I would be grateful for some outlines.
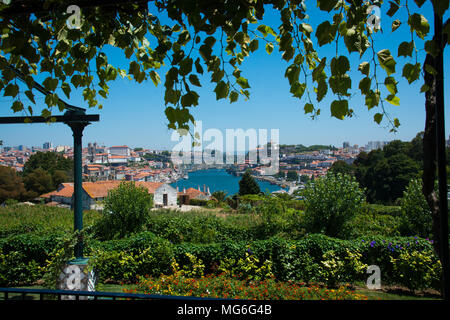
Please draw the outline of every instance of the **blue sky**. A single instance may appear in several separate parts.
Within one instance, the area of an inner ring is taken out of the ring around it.
[[[313,120],[302,110],[306,99],[300,100],[290,96],[288,80],[283,76],[288,63],[282,59],[276,48],[270,56],[266,53],[260,40],[260,49],[247,58],[242,67],[243,75],[249,79],[251,98],[246,102],[241,96],[236,103],[230,104],[228,100],[215,101],[214,85],[209,83],[209,75],[200,78],[203,87],[194,89],[200,94],[199,105],[191,110],[194,117],[202,122],[204,131],[209,128],[226,129],[279,129],[281,144],[302,144],[306,145],[319,144],[342,146],[343,141],[348,141],[352,144],[364,145],[369,141],[377,140],[386,141],[395,139],[410,140],[419,132],[423,130],[425,121],[424,95],[418,92],[424,80],[420,79],[410,86],[405,79],[400,77],[403,64],[409,61],[403,57],[397,58],[397,46],[403,41],[409,41],[410,37],[404,14],[398,17],[404,24],[392,34],[390,24],[393,20],[384,14],[389,6],[384,5],[381,14],[382,33],[377,33],[375,51],[388,48],[397,60],[396,77],[400,82],[398,86],[400,102],[400,106],[393,106],[386,102],[387,111],[391,116],[399,118],[401,125],[396,134],[390,133],[386,121],[379,125],[373,121],[373,115],[380,110],[376,108],[368,111],[358,89],[360,74],[356,71],[352,71],[353,91],[357,94],[350,100],[350,107],[354,109],[355,117],[341,121],[330,116],[329,106],[334,97],[330,90],[320,105],[322,112],[318,119]],[[159,149],[170,149],[177,143],[170,140],[172,132],[167,129],[167,120],[164,113],[164,85],[155,86],[150,79],[140,84],[118,77],[117,81],[110,83],[110,95],[107,101],[98,100],[104,105],[103,109],[89,109],[88,113],[100,113],[100,122],[88,126],[84,132],[83,143],[96,142],[107,146],[127,144],[131,147],[141,147]],[[16,146],[22,144],[28,146],[40,146],[48,140],[55,145],[72,145],[72,137],[70,129],[62,124],[42,124],[24,125],[1,125],[0,130],[0,138],[6,146]],[[324,14],[315,8],[315,1],[306,1],[310,18],[307,22],[315,28],[323,20]],[[16,116],[9,107],[12,100],[0,96],[0,116]],[[327,55],[329,62],[334,55],[335,44],[319,48],[319,56]],[[276,28],[279,24],[273,11],[267,10],[264,23]],[[108,50],[108,59],[114,63],[124,63],[122,55],[115,50]],[[359,62],[359,55],[354,53],[350,57],[342,41],[340,54],[348,56],[354,68]],[[72,91],[72,99],[68,102],[81,107],[86,107],[79,92]],[[423,7],[420,11],[429,21],[432,34],[433,26],[430,4]],[[449,135],[450,115],[446,107],[446,131]],[[450,53],[447,47],[444,65],[447,69],[450,61]],[[44,104],[44,96],[36,98],[37,110]],[[450,83],[446,77],[445,92],[450,92]],[[371,59],[368,49],[361,61]],[[381,82],[386,74],[380,67]],[[444,98],[447,106],[450,102],[448,93]],[[162,78],[166,69],[164,68],[158,71]],[[419,57],[421,61],[424,57],[423,52]],[[122,68],[128,69],[125,63]]]

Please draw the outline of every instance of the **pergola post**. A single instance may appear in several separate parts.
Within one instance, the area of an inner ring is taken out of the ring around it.
[[[84,128],[90,123],[88,122],[71,122],[66,124],[72,129],[74,141],[74,190],[73,199],[74,221],[74,231],[82,232],[83,227],[83,214],[82,191],[83,193],[82,184],[82,137]],[[74,252],[75,257],[77,261],[84,260],[83,253],[83,242],[81,237],[80,237],[75,247]]]

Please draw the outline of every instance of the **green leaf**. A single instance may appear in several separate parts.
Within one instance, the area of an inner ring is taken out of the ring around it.
[[[197,76],[193,74],[192,73],[189,77],[189,81],[194,85],[200,87],[201,87],[200,81],[199,80]]]
[[[344,41],[349,53],[354,52],[359,52],[361,57],[367,49],[368,48],[370,47],[370,43],[367,37],[363,32],[362,30],[356,28],[356,26],[351,27],[353,28],[347,29],[345,30]]]
[[[314,109],[314,106],[311,104],[310,103],[306,103],[304,107],[305,114],[310,113],[312,113]]]
[[[57,80],[59,79],[54,79],[51,77],[47,77],[42,83],[45,89],[49,91],[55,91],[57,87],[59,81]]]
[[[347,91],[352,88],[351,87],[351,79],[348,74],[341,76],[331,76],[329,79],[329,83],[330,87],[335,94],[345,95],[347,96],[349,95]]]
[[[285,77],[288,78],[289,82],[290,86],[291,85],[295,82],[298,81],[300,73],[300,67],[294,64],[293,64],[289,66],[288,67],[285,72]]]
[[[332,116],[337,118],[338,119],[343,120],[348,113],[349,112],[348,105],[348,101],[346,100],[334,100],[331,104],[331,114]]]
[[[396,96],[393,94],[391,94],[387,96],[386,101],[387,101],[393,105],[398,106],[400,105],[400,99]]]
[[[315,90],[317,94],[317,101],[319,102],[325,97],[328,90],[328,86],[326,81],[323,79],[319,81],[318,82],[318,86]]]
[[[194,106],[198,105],[198,102],[199,96],[196,92],[191,90],[181,97],[181,105],[184,107]]]
[[[350,64],[348,58],[344,56],[340,56],[337,58],[334,57],[331,61],[331,74],[336,76],[343,75],[348,71],[350,70]]]
[[[184,76],[188,74],[192,71],[193,59],[188,57],[181,61],[179,65],[180,65],[179,74],[182,76]]]
[[[299,27],[299,30],[304,33],[309,37],[312,32],[313,32],[313,28],[309,24],[305,23],[301,23]]]
[[[41,116],[45,118],[50,118],[51,116],[51,111],[47,109],[43,109],[41,112]]]
[[[425,64],[424,67],[426,72],[432,75],[436,75],[437,73],[436,69],[432,66],[428,64]]]
[[[12,84],[8,84],[4,90],[4,95],[2,96],[7,96],[16,97],[19,91],[19,89],[18,85]]]
[[[248,80],[242,77],[240,77],[236,79],[236,82],[244,89],[250,88],[249,83],[248,85]]]
[[[153,70],[150,73],[150,77],[155,86],[159,86],[158,85],[161,81],[159,74]]]
[[[439,53],[439,49],[435,41],[433,40],[429,40],[425,42],[425,50],[426,52],[434,57],[436,57]]]
[[[393,32],[399,28],[401,24],[401,21],[397,19],[398,20],[393,21],[392,24],[391,29],[392,27],[392,32]]]
[[[221,98],[226,98],[228,95],[229,89],[229,85],[223,81],[220,81],[217,85],[214,91],[216,94],[216,100],[223,99]]]
[[[250,51],[253,52],[257,50],[259,46],[259,43],[257,39],[254,39],[250,42],[249,47]]]
[[[387,49],[383,49],[378,52],[377,55],[380,66],[385,70],[388,75],[395,73],[395,67],[396,63],[389,50]]]
[[[179,35],[177,42],[181,45],[185,45],[191,39],[190,34],[188,30],[183,30]]]
[[[214,45],[216,41],[216,38],[211,36],[207,37],[204,41],[204,44],[210,48],[212,48]]]
[[[376,91],[370,90],[369,94],[366,95],[365,100],[365,104],[369,110],[378,105],[379,103],[380,98],[380,94],[378,90]]]
[[[409,42],[405,41],[401,43],[400,44],[398,48],[398,56],[402,56],[407,57],[407,56],[412,57],[412,54],[414,46],[414,42],[413,41]]]
[[[369,93],[370,92],[371,80],[370,78],[366,77],[362,79],[359,84],[359,89],[360,89],[362,94],[365,95]]]
[[[107,92],[103,90],[99,90],[99,92],[98,92],[100,96],[101,96],[105,99],[107,99]]]
[[[198,57],[195,62],[195,64],[196,72],[200,74],[203,74],[203,69],[201,65],[200,60]]]
[[[264,25],[259,25],[257,28],[257,30],[261,32],[263,36],[263,37],[267,37],[268,33],[268,29],[267,29],[268,27]]]
[[[236,102],[238,100],[239,94],[238,92],[234,91],[232,91],[229,96],[230,102],[231,103]]]
[[[430,88],[427,84],[426,84],[422,85],[422,86],[420,90],[421,93],[427,92]]]
[[[394,118],[394,126],[398,128],[400,126],[400,122],[399,122],[398,118]]]
[[[408,22],[408,23],[413,31],[414,30],[419,38],[424,39],[424,38],[428,33],[430,29],[430,26],[427,20],[424,16],[417,13],[415,13],[409,17]]]
[[[337,5],[338,1],[339,0],[319,0],[317,1],[317,5],[320,9],[320,10],[329,12]]]
[[[449,44],[450,46],[450,23],[448,23],[444,25],[443,34],[445,36],[447,36],[447,44]]]
[[[319,46],[322,46],[326,44],[331,43],[334,39],[336,35],[337,29],[337,25],[331,25],[329,21],[323,21],[317,28],[316,33],[316,37],[318,41]]]
[[[386,14],[391,17],[396,13],[399,8],[400,8],[398,4],[392,1],[390,1],[390,7]]]
[[[266,51],[269,55],[273,52],[274,46],[270,41],[269,43],[267,43],[265,47]]]
[[[363,62],[359,64],[358,69],[363,74],[367,76],[369,76],[370,70],[370,64],[367,62]]]
[[[293,95],[293,96],[298,98],[301,99],[304,93],[306,88],[306,84],[304,83],[295,82],[291,87],[290,91]]]
[[[423,5],[426,0],[414,0],[414,1],[417,5],[419,8]]]
[[[62,86],[61,84],[61,89],[62,89],[66,96],[66,97],[70,99],[70,97],[71,89],[69,84],[65,82],[63,82]]]
[[[34,97],[34,95],[31,90],[27,90],[26,92],[25,90],[25,93],[29,100],[32,101],[35,105],[36,103]]]
[[[402,76],[406,78],[410,84],[418,79],[420,75],[421,68],[421,64],[419,63],[415,64],[415,65],[408,63],[404,65],[402,73]]]
[[[13,102],[11,109],[15,112],[19,112],[23,110],[24,109],[23,104],[22,102],[16,100],[16,101]]]
[[[383,114],[379,113],[376,113],[374,116],[374,121],[379,124],[380,124],[383,118]]]
[[[389,92],[393,95],[394,95],[398,92],[397,89],[397,83],[393,77],[386,77],[384,83]]]
[[[166,106],[169,102],[170,103],[175,105],[178,101],[180,97],[180,93],[178,90],[174,90],[170,88],[167,88],[165,92],[165,97],[164,97]]]

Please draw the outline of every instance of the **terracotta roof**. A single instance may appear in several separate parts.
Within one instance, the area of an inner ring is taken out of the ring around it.
[[[108,191],[118,187],[122,181],[114,180],[107,181],[87,182],[83,183],[83,188],[90,197],[93,198],[105,197],[108,195]],[[149,182],[139,181],[134,183],[137,186],[142,186],[148,189],[148,192],[153,194],[157,188],[164,184],[161,182]]]
[[[72,197],[72,195],[74,191],[73,183],[62,183],[57,190],[45,194],[40,196],[42,198],[50,198],[52,195],[64,197]]]
[[[197,189],[192,188],[188,188],[183,194],[183,192],[179,192],[179,194],[185,195],[189,195],[192,198],[196,197],[200,195],[204,195],[205,194]]]
[[[105,197],[108,195],[108,191],[117,188],[122,181],[116,180],[106,180],[108,181],[87,182],[83,182],[83,188],[88,195],[92,198],[96,198]],[[63,183],[58,190],[39,196],[42,198],[50,198],[50,196],[55,195],[66,197],[72,197],[74,190],[72,183]],[[152,194],[164,183],[160,182],[149,182],[139,181],[134,183],[137,186],[142,186],[148,189],[148,192]]]

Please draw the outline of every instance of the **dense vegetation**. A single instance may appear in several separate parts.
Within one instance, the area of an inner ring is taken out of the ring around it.
[[[11,199],[20,201],[27,200],[32,200],[41,195],[54,190],[62,183],[72,181],[73,173],[73,160],[67,158],[56,152],[35,152],[24,165],[23,172],[17,173],[12,169],[0,165],[0,205],[7,199]]]
[[[336,289],[341,293],[334,298],[356,298],[342,284],[364,282],[367,277],[366,270],[369,265],[378,265],[382,271],[383,285],[395,284],[404,286],[412,290],[439,288],[440,263],[433,250],[432,241],[419,237],[414,225],[414,214],[409,222],[405,212],[415,206],[421,194],[417,194],[417,188],[413,182],[398,207],[367,204],[354,179],[348,176],[330,175],[327,179],[308,186],[303,201],[281,194],[276,196],[260,194],[234,197],[238,204],[235,210],[230,208],[225,194],[218,194],[219,201],[214,201],[216,209],[181,213],[168,210],[146,210],[136,205],[142,215],[131,215],[126,219],[113,213],[122,210],[110,206],[108,213],[85,212],[85,251],[101,282],[138,282],[141,289],[146,292],[212,296],[202,291],[207,284],[216,295],[255,297],[263,291],[274,292],[279,288],[281,297],[290,297],[289,288],[296,291],[295,298],[320,298]],[[0,209],[0,285],[32,284],[42,278],[49,287],[48,279],[56,276],[60,263],[71,257],[74,237],[68,235],[73,227],[73,216],[70,210],[39,205],[33,206],[11,205]],[[338,224],[343,222],[345,232],[328,232],[333,229],[314,229],[314,220],[324,213],[316,201],[319,197],[310,191],[316,190],[324,200],[339,203],[337,196],[346,189],[359,195],[341,202],[341,206],[330,206],[324,223]],[[109,227],[109,237],[105,238],[103,226],[106,217],[122,221],[123,225],[111,223]],[[139,195],[140,190],[124,183],[123,197],[130,197],[133,192]],[[328,286],[308,296],[308,289],[314,288],[313,283]],[[243,290],[231,291],[223,289],[224,284],[235,285]],[[199,284],[196,289],[183,286],[186,281]],[[119,232],[129,225],[137,227],[123,233]],[[254,287],[253,291],[246,290],[242,287]]]

